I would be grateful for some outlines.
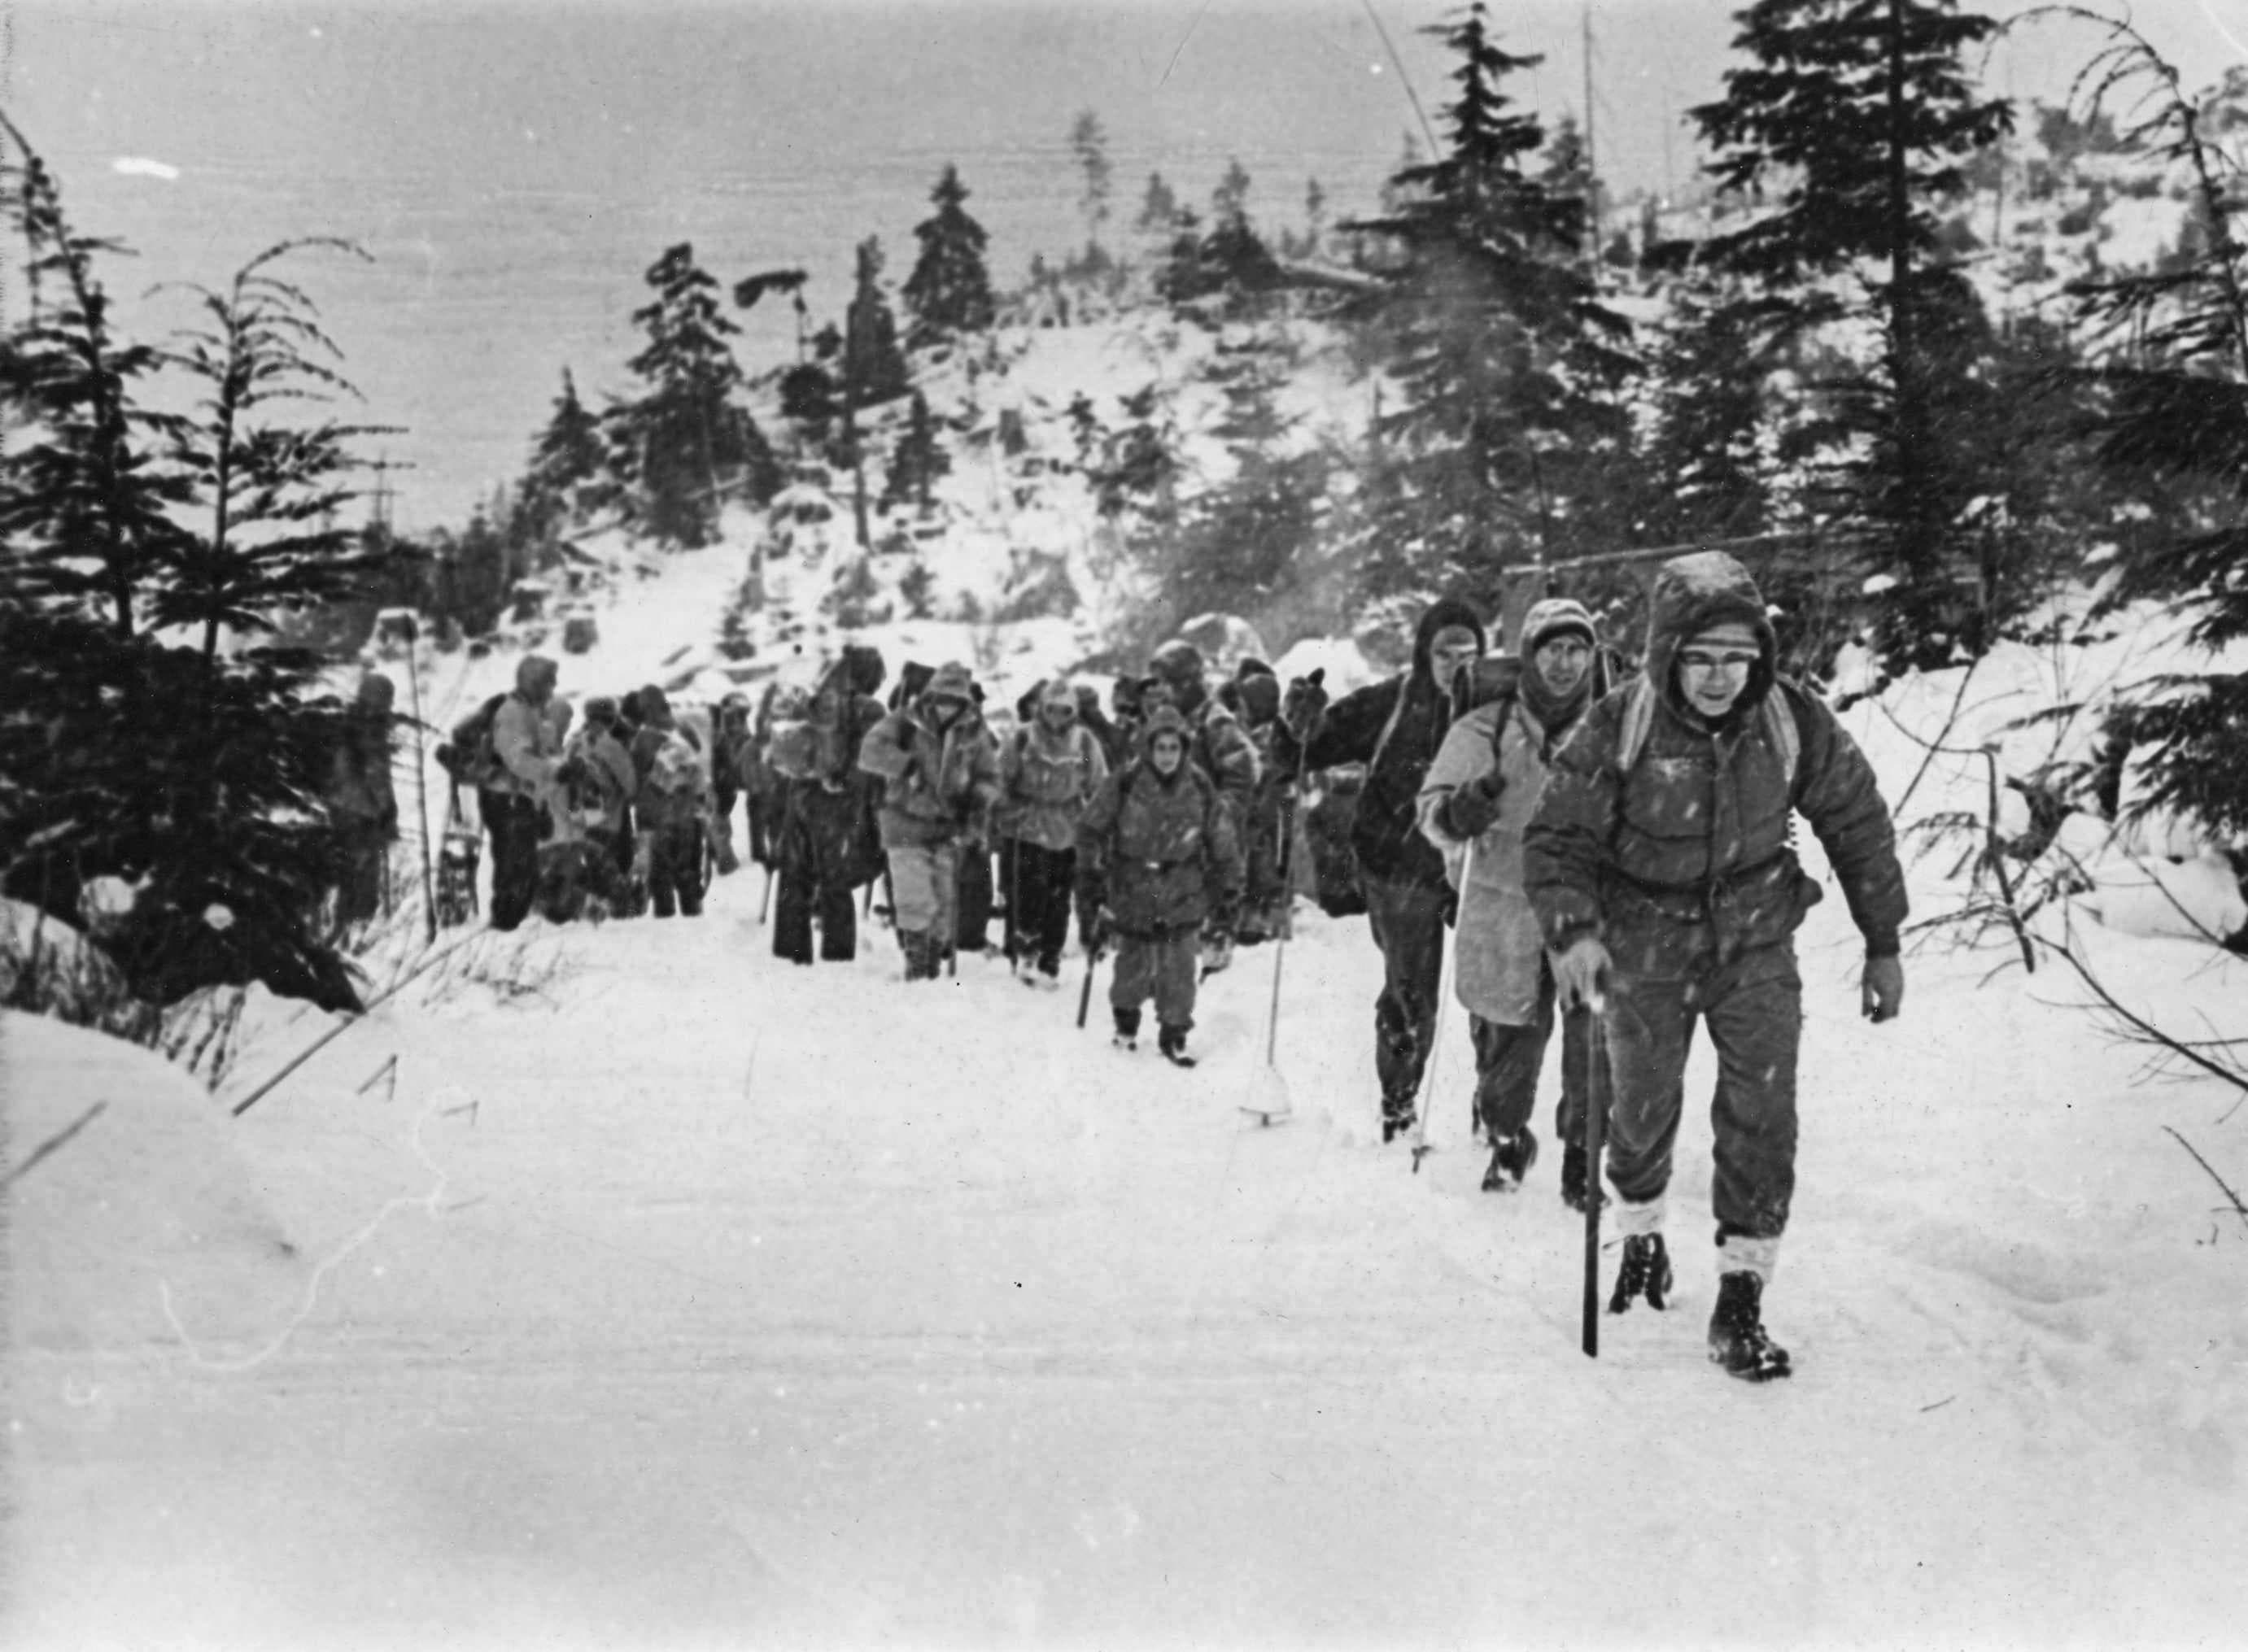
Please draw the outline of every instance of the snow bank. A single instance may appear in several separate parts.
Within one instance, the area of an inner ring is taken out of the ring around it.
[[[207,1352],[262,1339],[284,1321],[304,1285],[304,1267],[240,1154],[224,1111],[188,1076],[157,1055],[113,1038],[47,1018],[0,1011],[0,1107],[4,1107],[8,1253],[13,1298],[11,1348],[125,1354],[180,1344],[182,1328]]]

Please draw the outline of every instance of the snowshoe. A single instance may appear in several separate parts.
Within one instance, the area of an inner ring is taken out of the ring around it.
[[[1484,1192],[1511,1192],[1518,1189],[1539,1155],[1539,1143],[1534,1133],[1526,1127],[1511,1136],[1494,1139],[1492,1157],[1481,1185]]]
[[[1674,1274],[1661,1233],[1632,1234],[1625,1239],[1622,1260],[1607,1312],[1616,1315],[1627,1311],[1635,1299],[1643,1297],[1650,1307],[1662,1312],[1674,1283]]]
[[[1761,1322],[1760,1300],[1763,1280],[1751,1272],[1732,1272],[1721,1275],[1718,1300],[1709,1328],[1710,1359],[1731,1376],[1753,1383],[1784,1378],[1792,1375],[1789,1354],[1772,1341]]]
[[[1175,1066],[1190,1068],[1196,1065],[1196,1059],[1185,1052],[1187,1028],[1178,1027],[1166,1026],[1161,1028],[1159,1035],[1159,1048],[1162,1055]]]

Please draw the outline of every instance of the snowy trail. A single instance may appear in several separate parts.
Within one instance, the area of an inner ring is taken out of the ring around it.
[[[2203,1200],[2080,1022],[2011,989],[1969,994],[1979,961],[1924,967],[1901,1030],[1856,1022],[1842,920],[1809,932],[1805,1182],[1771,1316],[1800,1375],[1766,1391],[1726,1382],[1706,1366],[1708,1126],[1691,1114],[1673,1199],[1677,1306],[1607,1321],[1597,1364],[1575,1351],[1580,1225],[1558,1201],[1552,1144],[1519,1198],[1480,1196],[1456,1023],[1432,1154],[1417,1177],[1374,1136],[1366,1036],[1374,965],[1358,924],[1310,918],[1290,953],[1283,1055],[1299,1116],[1260,1130],[1235,1110],[1260,1058],[1270,953],[1253,950],[1206,988],[1195,1072],[1110,1050],[1100,1025],[1073,1028],[1074,991],[1032,993],[979,958],[955,980],[908,992],[879,932],[854,966],[790,969],[769,958],[754,873],[721,883],[704,919],[542,932],[527,949],[561,966],[541,995],[503,1007],[481,993],[388,1007],[243,1119],[242,1144],[287,1228],[317,1257],[388,1214],[281,1350],[248,1371],[203,1370],[162,1344],[112,1357],[99,1425],[38,1403],[16,1448],[22,1643],[88,1647],[164,1629],[189,1645],[1246,1643],[2063,1644],[2182,1639],[2236,1619],[2247,1592],[2235,1564],[2248,1315],[2176,1287],[2190,1269],[2238,1281],[2239,1247],[2195,1247]],[[17,1365],[26,1392],[86,1378],[84,1358],[35,1351]],[[390,1050],[401,1058],[395,1097],[352,1089]]]

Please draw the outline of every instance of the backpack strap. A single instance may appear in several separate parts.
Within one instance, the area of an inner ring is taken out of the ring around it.
[[[1792,702],[1792,692],[1782,679],[1775,678],[1759,708],[1769,742],[1779,758],[1786,792],[1792,804],[1800,764],[1802,739],[1798,713]],[[1644,751],[1651,727],[1655,707],[1653,689],[1644,674],[1635,677],[1627,690],[1616,753],[1617,772],[1628,776]]]

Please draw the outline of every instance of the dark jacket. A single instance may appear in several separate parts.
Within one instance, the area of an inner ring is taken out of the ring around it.
[[[1432,639],[1447,625],[1471,629],[1481,644],[1484,637],[1482,623],[1466,604],[1446,598],[1429,606],[1416,628],[1412,664],[1406,672],[1347,694],[1329,707],[1308,742],[1299,747],[1285,728],[1276,734],[1276,750],[1295,775],[1353,762],[1368,766],[1353,822],[1351,844],[1361,874],[1435,888],[1446,886],[1444,859],[1419,830],[1416,801],[1426,774],[1451,725],[1455,708],[1436,683],[1431,660]]]
[[[1895,955],[1908,902],[1891,821],[1868,762],[1821,700],[1776,675],[1777,640],[1747,570],[1724,553],[1703,552],[1664,563],[1653,587],[1645,679],[1653,703],[1644,745],[1627,773],[1619,767],[1632,687],[1606,695],[1555,755],[1546,788],[1525,835],[1525,884],[1548,946],[1559,950],[1587,933],[1601,935],[1623,974],[1675,980],[1699,962],[1786,939],[1823,892],[1802,870],[1788,840],[1791,808],[1806,817],[1826,850],[1871,956]],[[1711,625],[1744,621],[1759,639],[1760,656],[1736,706],[1718,725],[1705,723],[1679,695],[1674,661],[1682,645]],[[1792,787],[1763,702],[1779,694],[1800,741]]]
[[[1146,754],[1150,737],[1167,729],[1184,738],[1188,732],[1175,713],[1166,709],[1149,717],[1133,761],[1103,782],[1079,823],[1077,838],[1079,894],[1086,904],[1108,906],[1118,933],[1128,938],[1158,939],[1198,929],[1213,914],[1229,922],[1239,900],[1244,877],[1243,856],[1231,815],[1211,781],[1189,761],[1183,761],[1169,777],[1161,776]]]

